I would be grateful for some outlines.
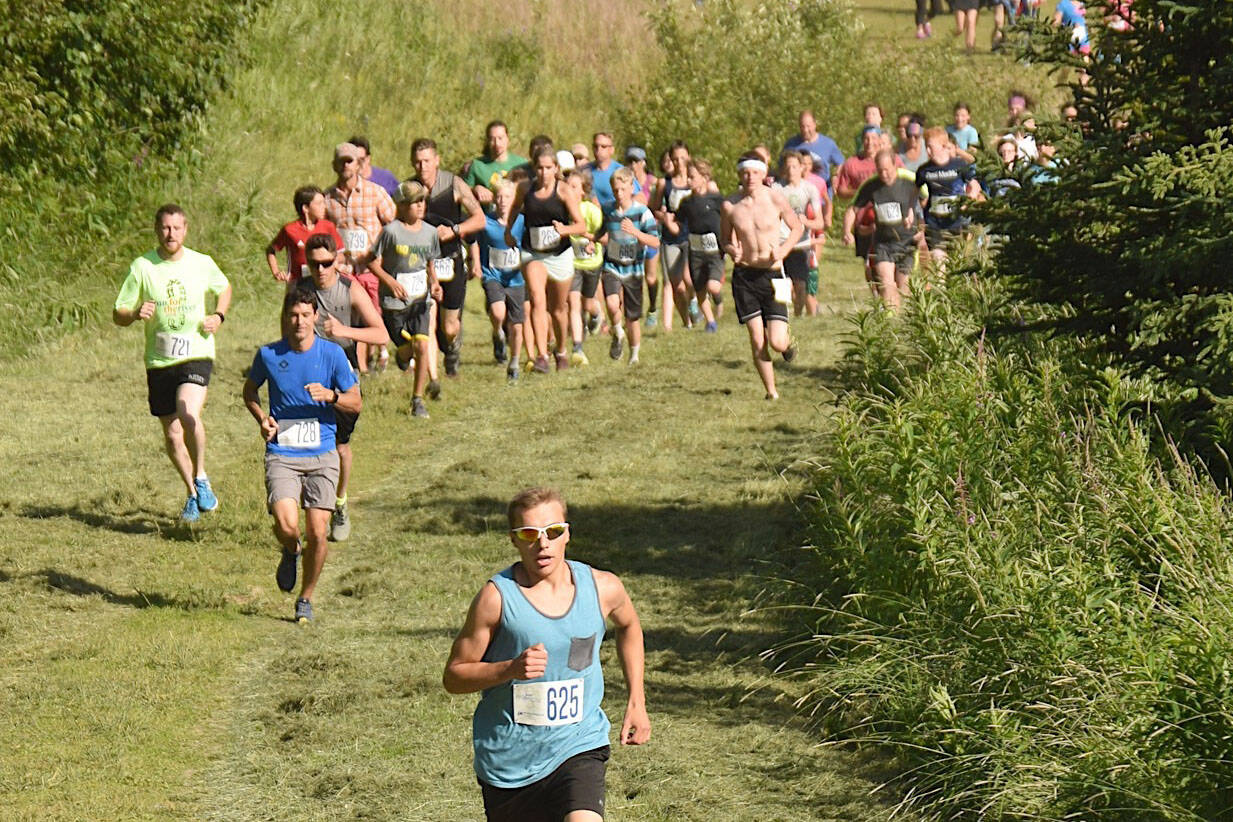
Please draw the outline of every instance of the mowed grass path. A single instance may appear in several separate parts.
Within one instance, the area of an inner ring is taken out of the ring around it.
[[[572,556],[621,574],[640,610],[648,646],[648,695],[655,736],[647,747],[616,750],[610,769],[609,808],[613,820],[748,819],[885,819],[889,812],[867,795],[876,777],[852,755],[817,746],[818,738],[793,720],[790,686],[770,678],[756,655],[781,637],[782,626],[763,613],[747,614],[767,580],[784,575],[803,525],[795,504],[832,400],[827,384],[844,321],[834,313],[864,296],[845,252],[828,251],[826,315],[793,325],[803,348],[798,364],[781,370],[783,401],[767,404],[751,368],[745,335],[729,313],[716,336],[687,332],[649,337],[639,369],[608,361],[603,339],[587,343],[593,366],[507,386],[489,348],[477,289],[471,289],[463,378],[449,383],[427,422],[407,417],[408,382],[393,372],[366,383],[353,492],[354,538],[334,548],[317,595],[317,621],[305,629],[288,622],[293,601],[274,587],[275,549],[264,508],[260,440],[238,397],[243,372],[257,343],[274,338],[279,288],[271,282],[243,288],[224,331],[206,415],[211,466],[223,508],[190,532],[171,523],[181,500],[145,402],[137,331],[116,329],[66,341],[56,352],[0,375],[0,415],[10,421],[0,439],[0,676],[0,817],[8,819],[482,819],[469,760],[471,697],[451,697],[440,688],[440,672],[453,635],[481,582],[512,559],[502,509],[513,490],[533,482],[557,485],[571,499]],[[610,645],[608,711],[618,725],[624,692]]]

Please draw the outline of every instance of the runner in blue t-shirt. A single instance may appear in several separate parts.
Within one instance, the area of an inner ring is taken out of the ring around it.
[[[516,241],[512,247],[505,242],[510,213],[516,194],[516,185],[507,179],[494,183],[493,199],[494,211],[488,216],[484,230],[477,237],[486,303],[493,330],[493,345],[494,357],[499,364],[508,361],[507,376],[512,382],[519,378],[519,357],[522,346],[525,294],[525,283],[521,268],[518,240],[523,234],[523,216],[519,214],[508,231]]]
[[[815,165],[814,172],[827,182],[833,194],[833,186],[831,182],[832,166],[837,168],[843,165],[845,157],[832,138],[818,133],[815,117],[812,111],[806,110],[801,112],[799,119],[800,133],[786,141],[783,150],[806,150],[821,158],[821,162]]]
[[[612,182],[616,205],[605,212],[605,220],[597,238],[605,247],[603,274],[601,278],[612,329],[611,359],[620,359],[624,337],[628,336],[630,346],[629,365],[638,364],[641,335],[643,264],[647,248],[658,248],[660,244],[658,223],[645,204],[633,200],[635,179],[629,169],[620,169],[613,175]],[[627,330],[623,333],[620,324],[622,309]]]
[[[327,554],[327,531],[335,505],[339,463],[335,442],[335,409],[358,415],[362,405],[358,382],[340,345],[317,337],[314,330],[318,319],[317,294],[307,285],[290,289],[284,300],[282,316],[285,338],[259,348],[243,388],[244,403],[256,421],[266,445],[265,469],[268,511],[275,517],[274,531],[283,551],[275,578],[281,590],[290,592],[295,586],[301,542],[298,508],[304,507],[306,520],[303,582],[294,615],[298,623],[312,620],[312,596]],[[259,388],[269,381],[269,414],[261,408]]]

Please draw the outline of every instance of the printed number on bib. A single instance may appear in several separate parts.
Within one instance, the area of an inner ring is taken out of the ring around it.
[[[295,449],[312,449],[319,448],[321,444],[320,423],[316,418],[277,420],[279,431],[277,441],[279,446]]]
[[[555,726],[575,724],[581,721],[583,711],[584,679],[560,681],[521,683],[513,683],[514,722],[524,725]]]
[[[437,280],[440,282],[449,282],[453,280],[455,275],[455,262],[453,257],[433,259],[432,262],[433,270]]]
[[[539,251],[553,251],[559,243],[561,238],[554,226],[534,226],[529,228],[529,232],[532,249]]]
[[[948,216],[953,213],[957,199],[956,197],[938,197],[932,201],[930,209],[931,214],[938,216]]]
[[[637,240],[627,235],[613,234],[607,246],[607,260],[622,265],[629,265],[636,262],[639,244]]]
[[[191,355],[191,335],[174,334],[167,332],[160,332],[155,335],[155,353],[162,358],[185,358]]]
[[[520,254],[517,249],[509,248],[500,249],[493,248],[489,250],[489,260],[491,267],[500,270],[505,271],[517,269],[520,263]]]
[[[877,204],[875,207],[877,222],[884,225],[897,225],[903,222],[903,214],[900,204],[894,201]]]
[[[718,239],[715,233],[708,233],[704,234],[691,234],[689,238],[689,243],[691,250],[704,253],[717,253],[719,249]]]
[[[428,287],[427,272],[423,270],[408,272],[396,274],[396,280],[407,292],[409,299],[418,299],[424,297],[428,292]]]
[[[776,302],[783,304],[789,304],[792,299],[792,287],[791,280],[786,277],[776,277],[771,279],[771,283],[773,291],[773,297]]]
[[[347,252],[354,254],[360,254],[366,252],[368,248],[368,233],[363,229],[341,229],[340,232],[344,243],[344,247]]]

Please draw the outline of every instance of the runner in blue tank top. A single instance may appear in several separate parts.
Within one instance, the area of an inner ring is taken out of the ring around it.
[[[569,538],[566,503],[556,490],[539,488],[522,491],[511,500],[508,510],[512,541],[521,559],[492,577],[475,598],[447,662],[442,682],[449,693],[483,692],[473,718],[474,768],[482,790],[487,820],[533,822],[592,822],[603,819],[605,770],[609,752],[609,722],[602,709],[603,678],[599,660],[606,618],[615,624],[617,648],[629,693],[620,735],[621,745],[641,745],[651,737],[643,684],[644,657],[643,634],[633,605],[618,576],[564,558]]]

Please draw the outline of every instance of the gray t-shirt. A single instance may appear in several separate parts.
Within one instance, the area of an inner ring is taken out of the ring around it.
[[[418,229],[412,230],[399,219],[384,225],[373,247],[373,256],[379,259],[383,269],[400,283],[407,291],[410,299],[405,301],[396,297],[382,284],[379,290],[381,309],[386,310],[401,310],[426,299],[428,295],[428,283],[427,270],[431,260],[441,258],[437,229],[422,220]]]

